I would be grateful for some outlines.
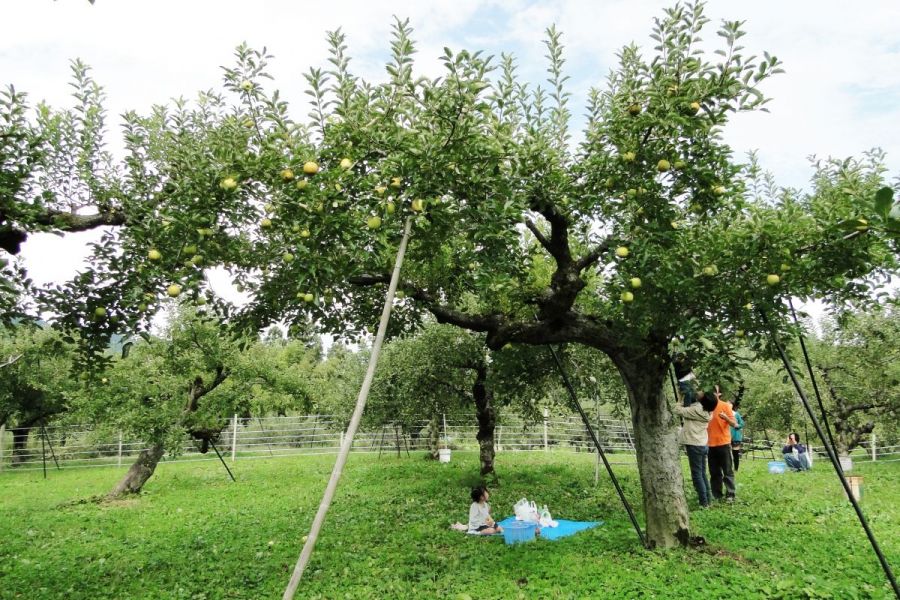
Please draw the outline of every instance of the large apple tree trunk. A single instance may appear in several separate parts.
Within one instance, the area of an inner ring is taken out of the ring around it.
[[[31,427],[15,427],[10,429],[12,435],[13,441],[11,459],[11,464],[15,466],[27,460],[28,456],[27,447],[29,435]]]
[[[149,448],[141,450],[136,460],[131,466],[126,474],[108,495],[109,498],[116,498],[132,494],[140,493],[144,485],[151,477],[164,454],[164,446],[160,443],[156,443]]]
[[[481,467],[480,471],[482,478],[492,473],[496,478],[496,473],[494,469],[496,413],[492,403],[493,393],[488,382],[488,367],[484,364],[480,364],[475,369],[476,377],[473,386],[473,395],[476,411],[476,416],[478,424],[478,429],[476,437],[479,443]]]
[[[643,494],[643,505],[646,522],[646,537],[650,547],[663,548],[688,545],[691,537],[688,507],[686,502],[677,435],[677,423],[668,405],[664,392],[667,363],[662,352],[658,354],[650,353],[640,358],[630,360],[622,356],[614,357],[614,361],[622,376],[627,390],[632,416],[637,462]]]

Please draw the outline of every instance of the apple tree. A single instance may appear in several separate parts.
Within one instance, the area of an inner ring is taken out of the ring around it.
[[[145,327],[153,306],[163,294],[213,302],[234,326],[256,329],[275,321],[297,324],[313,320],[320,329],[354,337],[374,325],[405,218],[415,222],[393,320],[394,333],[410,328],[428,312],[441,323],[480,333],[491,351],[512,345],[583,344],[607,355],[623,378],[634,428],[648,540],[659,548],[688,543],[690,536],[674,419],[663,390],[675,346],[728,354],[738,342],[765,353],[769,326],[783,332],[789,323],[782,298],[789,295],[848,301],[863,298],[895,262],[891,237],[870,224],[893,211],[880,158],[818,163],[810,192],[763,187],[759,171],[737,160],[721,135],[733,114],[766,109],[761,85],[782,69],[776,56],[747,52],[740,22],[723,22],[713,52],[700,38],[710,31],[701,3],[689,3],[664,11],[652,26],[653,49],[626,46],[606,82],[589,93],[585,128],[575,137],[560,32],[547,30],[548,84],[533,87],[519,80],[514,57],[444,49],[441,75],[430,77],[414,73],[415,45],[407,22],[396,23],[384,82],[372,83],[353,75],[343,34],[330,33],[330,65],[307,72],[311,112],[299,121],[269,80],[266,53],[241,46],[234,66],[224,70],[224,89],[125,117],[126,158],[112,169],[115,177],[78,176],[89,189],[107,193],[126,216],[126,226],[105,236],[96,246],[91,269],[69,283],[45,292],[41,299],[59,313],[61,326],[96,333]],[[204,278],[209,267],[224,268],[251,300],[239,311],[218,298]]]

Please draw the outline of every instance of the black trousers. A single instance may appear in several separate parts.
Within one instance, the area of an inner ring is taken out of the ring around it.
[[[711,493],[714,499],[721,499],[723,496],[723,482],[725,490],[724,496],[733,498],[735,495],[735,481],[732,460],[731,446],[729,445],[713,446],[709,447],[708,457]]]

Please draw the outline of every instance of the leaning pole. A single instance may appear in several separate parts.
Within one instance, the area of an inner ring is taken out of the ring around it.
[[[389,320],[403,260],[411,230],[412,222],[411,217],[406,220],[403,236],[399,246],[379,325],[365,375],[350,422],[322,499],[288,585],[283,596],[283,600],[293,600],[304,571],[308,563],[338,485],[366,404]]]

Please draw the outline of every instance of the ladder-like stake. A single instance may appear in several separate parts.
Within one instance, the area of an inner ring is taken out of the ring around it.
[[[338,454],[331,476],[288,585],[283,596],[283,600],[293,600],[304,571],[309,561],[315,544],[333,498],[364,410],[385,335],[389,319],[412,224],[411,218],[407,218],[403,235],[400,243],[387,293],[381,318],[373,346],[368,366],[347,431]]]

